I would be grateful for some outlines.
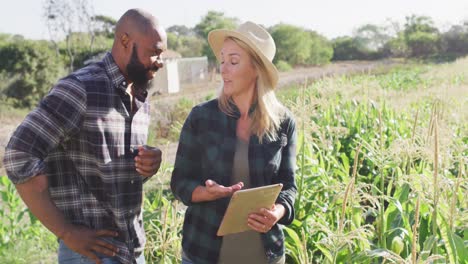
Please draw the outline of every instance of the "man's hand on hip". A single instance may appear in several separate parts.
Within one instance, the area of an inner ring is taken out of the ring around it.
[[[61,238],[66,245],[71,249],[76,252],[89,258],[99,264],[101,263],[100,258],[95,254],[97,253],[106,255],[111,257],[116,255],[118,249],[116,246],[104,241],[99,238],[104,237],[117,237],[118,233],[115,231],[100,229],[102,230],[93,230],[86,227],[73,225],[68,227]]]

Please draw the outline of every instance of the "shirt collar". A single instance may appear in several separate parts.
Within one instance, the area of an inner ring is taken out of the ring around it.
[[[231,99],[228,101],[230,106],[233,111],[233,113],[232,113],[234,118],[239,119],[241,115],[241,114],[238,108],[235,104],[233,100]],[[253,102],[249,109],[249,116],[251,116],[257,107],[258,102]]]
[[[111,53],[107,52],[102,61],[105,65],[105,69],[112,82],[113,83],[115,88],[121,90],[121,91],[126,92],[126,91],[128,84],[125,78],[119,68],[115,62]],[[135,98],[142,102],[145,102],[148,94],[149,93],[145,90],[140,90],[142,91],[137,91],[136,95],[135,93]]]
[[[127,85],[128,85],[124,77],[119,68],[115,62],[111,53],[107,52],[102,61],[104,65],[106,72],[110,78],[115,88],[120,89],[124,91],[126,91]]]

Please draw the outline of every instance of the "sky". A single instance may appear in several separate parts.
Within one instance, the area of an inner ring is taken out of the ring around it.
[[[287,23],[315,31],[329,38],[352,34],[358,27],[369,23],[381,25],[388,19],[403,23],[406,17],[412,14],[430,16],[441,30],[445,30],[454,24],[460,24],[464,21],[468,21],[468,0],[325,0],[269,0],[230,0],[171,0],[167,1],[145,0],[88,0],[95,14],[105,15],[118,19],[127,9],[136,7],[145,9],[155,15],[166,28],[173,25],[184,25],[188,27],[192,27],[199,23],[204,15],[210,10],[224,12],[224,16],[237,18],[242,22],[249,20],[266,26],[270,26],[280,23]],[[0,33],[20,34],[29,39],[49,39],[47,28],[43,15],[44,0],[0,0],[4,3],[0,4]]]

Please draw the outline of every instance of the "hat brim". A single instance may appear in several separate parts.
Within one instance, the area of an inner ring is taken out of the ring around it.
[[[224,41],[228,37],[234,37],[239,39],[245,43],[251,48],[253,49],[258,56],[262,61],[265,66],[270,78],[271,83],[273,90],[277,85],[279,76],[278,71],[275,66],[263,53],[255,44],[242,34],[238,32],[233,30],[218,29],[211,31],[208,35],[208,41],[212,50],[216,57],[219,62],[221,61],[220,54]]]

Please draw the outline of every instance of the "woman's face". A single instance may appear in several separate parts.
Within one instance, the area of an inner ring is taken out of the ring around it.
[[[248,53],[232,40],[230,39],[226,39],[221,50],[221,59],[220,70],[223,81],[223,91],[225,95],[235,97],[248,94],[253,92],[255,88],[257,73],[255,68]]]

